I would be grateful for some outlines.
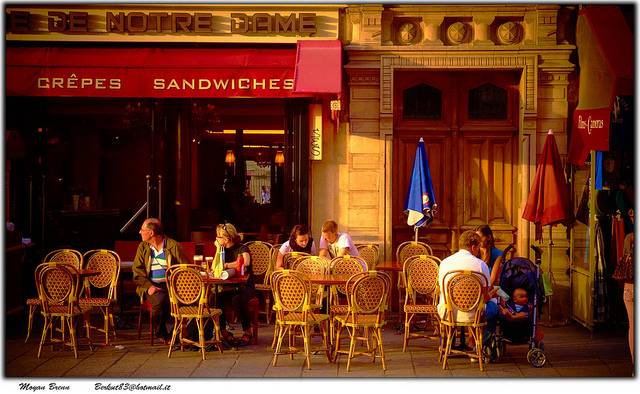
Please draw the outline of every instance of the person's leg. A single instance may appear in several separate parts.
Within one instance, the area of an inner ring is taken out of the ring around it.
[[[630,351],[632,359],[632,363],[634,363],[634,283],[625,283],[623,293],[623,298],[625,306],[626,307],[629,320],[629,328],[628,339]]]
[[[156,329],[155,334],[157,338],[164,339],[169,339],[169,334],[166,328],[166,323],[170,318],[170,304],[168,292],[165,286],[157,286],[162,289],[151,295],[145,294],[146,298],[152,306],[152,323]]]
[[[241,293],[232,298],[232,305],[241,322],[243,331],[244,331],[242,338],[236,343],[240,346],[244,346],[248,344],[252,337],[252,322],[248,307],[249,301],[255,297],[255,289],[251,287],[244,287]]]

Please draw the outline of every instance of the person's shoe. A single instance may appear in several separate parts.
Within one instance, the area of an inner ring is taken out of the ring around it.
[[[470,362],[473,363],[477,363],[479,361],[477,357],[470,357]]]
[[[243,334],[241,338],[239,340],[235,341],[234,346],[239,347],[243,347],[249,345],[249,342],[250,344],[252,338],[252,334]]]

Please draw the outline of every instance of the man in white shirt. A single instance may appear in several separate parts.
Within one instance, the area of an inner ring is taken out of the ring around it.
[[[443,260],[439,267],[439,272],[440,296],[438,306],[438,312],[441,318],[445,316],[446,302],[443,291],[445,287],[444,279],[446,274],[451,271],[460,270],[469,270],[484,274],[487,281],[484,291],[485,295],[485,303],[494,297],[498,289],[491,289],[488,280],[490,276],[488,267],[484,261],[480,259],[480,253],[481,237],[475,232],[470,230],[464,232],[459,239],[459,251]],[[466,322],[472,322],[476,311],[464,312],[453,311],[457,321]]]
[[[338,226],[336,222],[332,220],[328,220],[323,224],[319,249],[319,256],[324,258],[330,260],[336,257],[348,254],[352,256],[356,256],[361,257],[349,234],[338,232]]]

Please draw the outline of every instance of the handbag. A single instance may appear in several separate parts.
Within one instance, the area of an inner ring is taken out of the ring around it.
[[[634,280],[634,259],[632,254],[627,253],[622,257],[621,257],[612,275],[612,278],[618,280]]]

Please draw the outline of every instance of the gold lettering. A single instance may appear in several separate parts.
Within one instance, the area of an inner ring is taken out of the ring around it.
[[[257,81],[259,80],[254,79],[253,82],[253,89],[257,89],[259,85],[263,89],[267,88],[266,87],[266,84],[265,79],[262,79],[262,82]]]
[[[275,29],[276,33],[281,32],[279,31],[285,32],[290,31],[295,34],[295,28],[296,14],[292,13],[290,14],[286,21],[285,21],[283,16],[276,12],[275,17]]]
[[[194,18],[194,32],[199,33],[211,33],[212,31],[211,24],[212,26],[211,13],[195,13]]]
[[[185,13],[176,13],[172,15],[172,32],[177,33],[178,26],[183,32],[190,33],[189,26],[192,22],[192,15]]]
[[[272,90],[280,90],[280,86],[279,85],[280,79],[272,79],[270,80],[269,89]]]
[[[16,33],[27,33],[29,30],[28,22],[30,13],[23,11],[11,11],[10,18],[11,32],[15,34]]]
[[[195,83],[193,79],[192,79],[190,83],[189,82],[188,80],[183,79],[183,85],[182,89],[191,88],[189,89],[194,89],[195,85]]]
[[[146,14],[139,12],[132,12],[127,15],[127,30],[130,32],[147,32],[148,20]],[[139,23],[136,23],[136,19],[139,19]]]
[[[255,33],[260,30],[263,31],[266,27],[267,33],[271,33],[272,29],[271,16],[266,13],[255,13],[252,18],[252,31]]]
[[[103,78],[99,78],[95,80],[95,88],[98,89],[102,90],[106,89],[106,86],[104,85],[106,81],[107,80]]]
[[[216,90],[224,89],[228,89],[227,88],[229,81],[228,79],[224,81],[222,80],[215,80],[214,78],[213,82]]]
[[[106,31],[111,32],[113,28],[118,32],[124,33],[124,12],[119,12],[117,17],[111,12],[106,12]]]
[[[299,33],[310,33],[308,34],[316,33],[316,13],[300,13],[299,16],[299,30],[298,28]]]
[[[154,79],[154,89],[158,90],[162,90],[165,88],[165,84],[164,79]]]
[[[207,79],[200,79],[198,85],[198,89],[203,90],[209,90],[211,87],[211,81],[210,81]]]
[[[110,89],[118,90],[121,89],[121,80],[119,79],[113,79],[111,80],[110,81]]]
[[[248,32],[249,26],[249,19],[247,15],[243,13],[232,13],[231,16],[232,20],[231,21],[231,33],[244,33]],[[241,23],[239,26],[238,24],[234,18],[239,18]]]
[[[67,21],[65,13],[56,11],[51,11],[47,13],[49,17],[48,20],[48,30],[51,32],[61,32],[66,30],[66,25]]]
[[[245,78],[243,78],[238,80],[238,89],[250,89],[250,80]]]
[[[87,26],[88,14],[87,12],[69,12],[69,32],[87,32],[88,30]]]
[[[167,17],[169,13],[163,12],[151,12],[150,11],[149,16],[150,19],[155,21],[155,28],[156,32],[160,33],[162,30],[162,19]]]

